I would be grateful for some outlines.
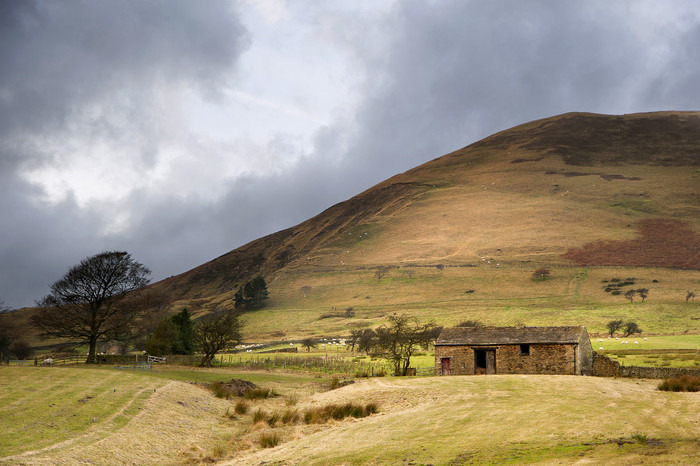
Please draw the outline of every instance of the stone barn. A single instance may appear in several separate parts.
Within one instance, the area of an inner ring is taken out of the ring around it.
[[[496,327],[446,328],[442,331],[435,344],[435,369],[437,375],[506,374],[590,374],[592,369],[592,347],[585,327],[577,326],[567,327]]]

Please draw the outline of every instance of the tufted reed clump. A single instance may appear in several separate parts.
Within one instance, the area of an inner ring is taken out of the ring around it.
[[[377,405],[373,403],[369,403],[364,405],[353,403],[346,403],[344,404],[332,404],[316,408],[310,408],[304,412],[304,422],[307,424],[319,424],[324,423],[332,419],[337,420],[341,420],[348,417],[359,418],[370,416],[378,411]]]
[[[683,376],[665,379],[658,385],[658,389],[663,391],[684,392],[696,392],[700,391],[700,376],[682,375]]]
[[[265,399],[275,397],[279,395],[275,391],[271,389],[259,388],[249,389],[244,392],[244,398],[248,400]]]

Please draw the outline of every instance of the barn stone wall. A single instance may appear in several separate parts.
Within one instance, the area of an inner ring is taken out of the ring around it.
[[[450,358],[450,375],[469,375],[474,374],[474,349],[496,349],[496,374],[576,374],[576,344],[531,344],[529,355],[522,355],[520,345],[497,345],[485,347],[467,346],[435,346],[435,366],[436,374],[441,375],[441,358]]]

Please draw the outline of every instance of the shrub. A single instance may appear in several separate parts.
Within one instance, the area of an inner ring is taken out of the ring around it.
[[[463,321],[456,325],[456,327],[470,328],[474,328],[483,327],[484,325],[481,321],[473,319],[468,319],[470,320]]]
[[[260,437],[260,446],[263,448],[272,448],[278,445],[280,442],[279,436],[274,432],[263,432]]]
[[[679,377],[666,379],[659,384],[658,389],[665,391],[682,392],[680,391],[689,392],[696,392],[700,391],[700,376],[683,375]]]
[[[546,266],[542,266],[532,272],[532,278],[535,280],[539,280],[543,281],[547,279],[551,274],[551,270],[550,268]]]
[[[638,442],[638,443],[643,444],[647,444],[648,442],[648,436],[645,434],[635,434],[630,437]]]

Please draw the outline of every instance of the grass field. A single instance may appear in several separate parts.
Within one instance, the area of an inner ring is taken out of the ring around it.
[[[520,376],[389,378],[361,379],[348,386],[328,392],[328,379],[302,373],[251,371],[233,371],[229,369],[189,370],[165,366],[144,373],[128,373],[107,368],[0,367],[0,423],[6,428],[0,429],[0,464],[185,464],[220,462],[231,464],[260,464],[264,462],[291,464],[555,464],[577,461],[620,464],[691,464],[700,454],[700,429],[696,417],[700,404],[697,394],[657,391],[657,381],[566,376]],[[270,415],[347,402],[376,403],[380,412],[367,418],[310,425],[299,423],[270,425],[253,420],[257,410]],[[209,391],[183,381],[227,381],[235,376],[275,390],[280,396],[266,400],[250,401],[247,412],[234,414],[237,401],[215,398]],[[273,448],[262,448],[260,440],[265,435],[274,437],[279,444]]]
[[[637,268],[583,268],[553,267],[551,278],[543,282],[534,282],[531,277],[534,265],[495,262],[474,267],[403,267],[392,269],[386,277],[378,280],[373,270],[348,268],[319,272],[286,274],[270,285],[270,302],[265,309],[244,314],[243,319],[252,341],[290,340],[311,336],[319,337],[348,335],[351,329],[372,327],[385,323],[385,317],[394,313],[404,313],[444,326],[451,326],[468,319],[476,319],[488,325],[584,325],[592,333],[605,334],[607,322],[614,319],[633,320],[643,329],[645,336],[663,334],[700,334],[700,301],[685,303],[686,289],[696,289],[700,284],[700,275],[695,271]],[[606,292],[604,281],[619,277],[636,279],[633,288],[649,288],[649,297],[643,302],[636,300],[631,303],[622,296]],[[351,308],[354,314],[351,318],[344,317],[345,311]]]

